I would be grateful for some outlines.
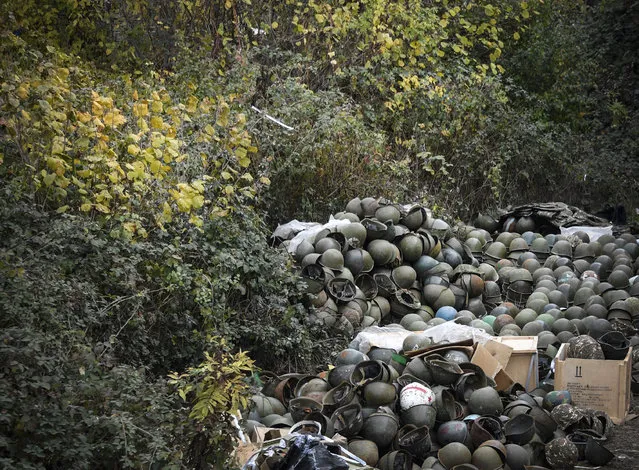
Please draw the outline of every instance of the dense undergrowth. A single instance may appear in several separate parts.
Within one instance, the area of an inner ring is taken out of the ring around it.
[[[0,466],[11,468],[226,468],[233,443],[230,413],[245,406],[254,371],[261,368],[282,372],[318,368],[346,339],[306,324],[305,293],[286,255],[267,246],[269,227],[292,218],[323,221],[356,194],[422,202],[441,214],[464,219],[499,206],[537,200],[561,200],[594,209],[606,204],[637,205],[638,183],[637,6],[620,1],[579,2],[395,1],[371,0],[316,2],[224,0],[81,2],[74,0],[23,0],[0,4],[0,395]],[[252,107],[276,117],[293,130],[273,122]]]

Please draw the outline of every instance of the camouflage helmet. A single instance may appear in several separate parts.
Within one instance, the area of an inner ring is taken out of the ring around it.
[[[588,359],[605,359],[602,349],[596,340],[590,336],[586,335],[580,335],[570,340],[567,352],[567,357],[571,358]]]
[[[545,447],[545,455],[548,462],[553,468],[560,469],[572,469],[577,464],[579,457],[578,450],[574,443],[570,441],[567,437],[561,437],[551,440]]]

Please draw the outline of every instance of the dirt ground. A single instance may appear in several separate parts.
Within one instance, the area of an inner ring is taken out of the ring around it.
[[[609,464],[604,467],[596,467],[615,470],[632,470],[639,469],[639,416],[628,421],[624,425],[615,426],[612,432],[611,436],[604,446],[614,453],[615,457]],[[639,415],[639,395],[634,395],[633,400],[633,406],[630,411],[630,415]],[[575,469],[584,468],[594,468],[579,464],[581,465]]]

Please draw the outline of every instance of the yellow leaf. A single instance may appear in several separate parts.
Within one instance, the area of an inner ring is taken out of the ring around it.
[[[137,101],[139,98],[138,91],[136,90],[135,89],[132,95],[133,100]]]
[[[56,177],[56,174],[47,174],[43,179],[45,186],[51,186],[53,183]]]
[[[520,34],[517,32],[516,31],[513,35],[513,37],[515,40],[519,40],[520,38]]]
[[[232,176],[229,172],[225,171],[221,172],[221,177],[226,180],[230,179]]]
[[[163,110],[163,103],[160,101],[153,101],[152,105],[151,106],[151,110],[155,113],[161,113]]]
[[[21,86],[17,88],[16,93],[21,99],[26,99],[28,96],[28,89],[23,86]]]
[[[156,129],[162,129],[163,125],[163,121],[161,117],[157,116],[155,116],[150,119],[150,124],[151,128]]]
[[[239,158],[237,159],[244,158],[247,156],[247,150],[243,147],[239,147],[234,150],[235,155]]]
[[[145,102],[141,102],[139,103],[135,103],[133,107],[133,112],[134,116],[138,117],[142,117],[147,116],[149,112],[148,108],[148,104]]]
[[[121,125],[125,123],[126,119],[118,112],[110,112],[106,113],[103,119],[105,125],[110,126],[116,127]]]
[[[269,178],[265,176],[260,177],[260,183],[267,185],[270,185],[271,182]]]
[[[76,114],[77,118],[80,122],[85,124],[91,121],[91,116],[89,113],[81,112],[77,112]]]
[[[138,155],[140,151],[140,149],[137,145],[131,144],[127,147],[127,152],[132,155]]]
[[[102,105],[97,101],[93,101],[92,104],[92,111],[93,115],[97,116],[101,116],[103,114],[104,110]]]
[[[162,167],[161,161],[155,160],[151,162],[149,166],[152,173],[156,174],[160,172]]]
[[[81,211],[86,212],[90,211],[92,207],[92,204],[90,203],[85,203],[81,205],[80,208]]]
[[[230,195],[234,193],[234,187],[232,185],[229,185],[225,186],[224,190],[227,195]]]
[[[227,10],[231,8],[232,7],[232,3],[231,0],[226,0],[225,3],[225,7]]]
[[[56,211],[56,213],[60,214],[61,213],[65,213],[69,208],[69,206],[67,205],[66,205],[59,207]]]
[[[31,117],[29,113],[26,110],[22,109],[21,112],[21,114],[24,120],[28,122],[31,121]]]
[[[224,102],[220,104],[220,107],[218,117],[216,122],[219,126],[224,127],[228,126],[228,120],[230,113],[230,108],[228,104]]]
[[[279,25],[278,22],[273,21],[271,25],[272,29],[277,29]]]
[[[186,105],[186,111],[190,113],[194,113],[197,109],[198,100],[195,96],[191,95],[187,100]]]

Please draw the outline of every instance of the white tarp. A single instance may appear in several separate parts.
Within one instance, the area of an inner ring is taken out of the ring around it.
[[[402,350],[404,340],[408,335],[416,333],[431,338],[434,343],[451,343],[471,339],[475,342],[483,344],[492,339],[493,337],[481,329],[455,323],[451,321],[441,324],[420,332],[415,332],[409,331],[398,325],[389,325],[385,327],[369,327],[359,332],[351,344],[361,352],[366,353],[374,346],[382,348],[389,348],[394,349],[398,352]]]
[[[559,227],[562,235],[571,235],[576,232],[581,231],[587,233],[589,237],[590,241],[596,241],[600,236],[605,235],[612,235],[613,225],[603,227],[585,226]]]
[[[294,254],[302,241],[307,239],[310,243],[314,243],[316,235],[324,229],[328,229],[332,232],[336,230],[338,227],[350,224],[351,222],[346,219],[334,219],[331,215],[329,222],[323,225],[318,223],[301,222],[294,220],[283,225],[278,226],[272,236],[279,236],[284,239],[289,239],[279,234],[291,234],[297,232],[295,236],[291,240],[287,247],[289,253]]]

